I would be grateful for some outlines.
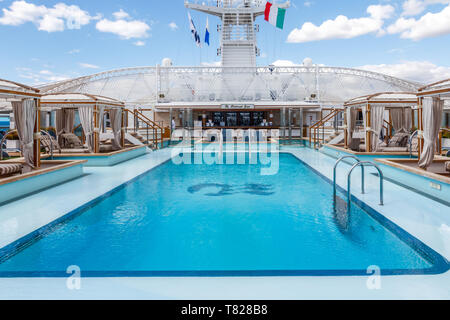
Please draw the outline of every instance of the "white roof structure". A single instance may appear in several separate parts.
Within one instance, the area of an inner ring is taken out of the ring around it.
[[[363,106],[368,104],[372,105],[381,104],[386,107],[390,108],[410,106],[417,105],[417,94],[412,92],[383,92],[355,98],[348,101],[343,105],[346,107],[356,107]]]
[[[161,67],[157,66],[120,69],[64,81],[40,87],[41,91],[48,94],[70,92],[108,96],[132,106],[154,106],[158,104],[177,103],[184,104],[188,107],[201,103],[209,103],[219,105],[231,101],[237,101],[250,104],[262,103],[287,104],[292,103],[311,102],[323,105],[341,105],[353,97],[367,95],[376,92],[416,92],[422,85],[416,83],[373,72],[354,69],[318,66],[277,67],[273,66],[252,68],[234,67]]]
[[[52,106],[56,106],[60,108],[69,107],[84,105],[94,105],[121,108],[125,107],[123,103],[115,99],[102,96],[80,93],[57,93],[55,94],[43,95],[41,99],[41,105],[47,107]]]
[[[39,89],[34,88],[15,82],[7,80],[0,79],[0,99],[11,100],[30,98],[39,98]]]
[[[428,96],[437,96],[444,100],[450,100],[450,79],[445,79],[447,80],[440,81],[426,86],[419,89],[419,93],[417,94],[421,97]],[[448,102],[447,105],[448,107]]]

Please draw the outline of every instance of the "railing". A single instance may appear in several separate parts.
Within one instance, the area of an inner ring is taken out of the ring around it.
[[[311,126],[309,129],[309,138],[310,144],[311,146],[314,142],[314,148],[316,148],[318,144],[319,146],[320,148],[320,141],[325,142],[325,124],[330,121],[336,118],[342,111],[343,110],[338,110],[336,109]],[[322,140],[320,137],[320,129],[322,129]]]
[[[386,125],[382,127],[384,127],[387,131],[387,135],[390,137],[388,138],[392,138],[393,126],[391,123],[385,120],[383,120]]]
[[[5,143],[8,136],[14,133],[17,133],[17,130],[9,130],[3,137],[1,141],[0,142],[0,160],[3,160],[3,156],[4,148]]]
[[[408,144],[409,148],[410,158],[412,158],[412,152],[413,154],[412,147],[412,143],[415,137],[418,136],[419,130],[417,130],[409,137],[408,142]]]
[[[136,109],[134,110],[125,109],[125,111],[131,113],[134,117],[135,121],[134,122],[134,130],[136,134],[140,130],[138,121],[143,122],[146,126],[147,133],[146,134],[147,140],[147,144],[149,144],[150,129],[152,132],[152,139],[154,148],[157,149],[159,148],[159,142],[162,149],[163,145],[163,137],[164,129],[155,122]],[[158,135],[158,129],[161,132]],[[160,139],[157,137],[160,136]]]
[[[359,166],[363,167],[364,166],[372,166],[376,168],[379,174],[380,182],[380,205],[383,206],[384,204],[384,177],[383,173],[379,167],[379,166],[372,162],[366,161],[361,161],[357,163],[356,163],[350,170],[347,176],[347,203],[348,201],[347,209],[350,210],[351,204],[351,176],[355,168]],[[362,188],[364,192],[364,185],[363,184]],[[362,179],[363,183],[364,184],[364,178],[363,180]],[[364,173],[363,171],[363,175],[364,177]]]
[[[50,141],[50,159],[53,160],[54,158],[54,142],[53,138],[49,132],[45,130],[41,129],[40,132],[42,134],[48,137]]]
[[[337,174],[337,167],[343,160],[348,159],[354,159],[357,163],[353,165],[347,175],[347,210],[350,210],[351,206],[351,176],[353,172],[357,167],[361,167],[361,193],[365,195],[365,173],[364,166],[372,166],[376,168],[379,174],[380,182],[380,205],[384,205],[384,176],[382,171],[379,166],[372,162],[366,161],[362,161],[355,156],[350,155],[348,156],[344,156],[337,160],[334,167],[333,172],[333,200],[336,204],[336,198],[337,190],[336,192],[337,184],[336,178]]]

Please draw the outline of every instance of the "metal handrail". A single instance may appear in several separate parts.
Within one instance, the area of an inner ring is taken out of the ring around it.
[[[5,134],[0,142],[0,160],[3,160],[3,152],[4,150],[3,145],[5,144],[6,140],[6,139],[9,135],[13,133],[17,133],[17,130],[15,129],[11,129],[13,130],[10,130]]]
[[[44,130],[41,129],[40,131],[42,135],[43,134],[49,137],[50,139],[50,155],[51,155],[50,159],[53,160],[54,158],[54,147],[53,138],[48,131]]]
[[[357,161],[359,164],[361,161],[361,160],[355,156],[351,155],[347,155],[349,156],[344,156],[338,159],[335,164],[334,166],[333,173],[333,199],[337,198],[336,197],[337,192],[336,189],[337,181],[336,183],[337,169],[339,163],[346,159],[353,159]],[[364,175],[364,168],[363,166],[361,167],[362,171],[362,194],[366,193],[365,192],[364,185],[365,185],[364,180],[365,179]]]
[[[380,180],[380,205],[383,206],[384,204],[384,176],[382,171],[379,167],[379,166],[372,162],[368,161],[362,161],[360,162],[355,164],[348,173],[347,180],[348,196],[347,194],[348,200],[347,198],[348,203],[347,208],[349,210],[351,206],[351,177],[353,170],[359,166],[372,166],[376,168],[379,174]]]
[[[320,139],[320,131],[318,134],[316,130],[320,130],[320,127],[323,127],[323,135],[322,139],[324,142],[324,125],[329,121],[336,117],[343,110],[336,109],[331,112],[331,113],[327,115],[317,122],[311,126],[309,127],[310,145],[312,142],[312,133],[314,133],[314,147],[315,147]]]
[[[157,125],[151,120],[149,119],[143,114],[137,110],[133,110],[125,109],[126,112],[130,112],[134,115],[135,119],[139,120],[145,123],[147,127],[147,142],[149,137],[149,131],[148,133],[149,128],[153,130],[153,142],[155,146],[156,149],[158,149],[158,145],[159,141],[158,136],[158,128],[161,132],[161,147],[162,149],[163,141],[163,129]],[[137,132],[136,128],[135,127],[135,132]]]
[[[417,136],[419,132],[419,130],[416,130],[410,137],[408,140],[409,147],[410,157],[411,159],[412,157],[412,142],[415,136]]]

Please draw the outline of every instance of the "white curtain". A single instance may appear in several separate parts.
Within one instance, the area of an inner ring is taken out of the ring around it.
[[[15,123],[19,138],[22,152],[26,164],[30,167],[34,167],[34,155],[33,150],[34,134],[34,130],[36,118],[36,104],[34,100],[30,99],[26,99],[21,102],[12,102],[12,106],[15,120]]]
[[[120,109],[113,109],[111,110],[110,111],[110,118],[112,130],[114,135],[114,140],[113,138],[112,143],[114,150],[118,150],[122,149],[121,145],[122,125],[122,110]]]
[[[57,136],[59,136],[64,133],[71,133],[74,128],[75,116],[75,109],[62,108],[56,111],[56,126]]]
[[[105,127],[105,123],[104,110],[105,110],[104,106],[100,106],[99,108],[98,106],[99,114],[99,128],[100,132],[103,132],[103,130]]]
[[[355,130],[356,125],[357,113],[358,115],[357,109],[349,107],[351,108],[347,108],[346,112],[347,122],[347,137],[348,145],[352,145],[351,144],[353,138],[353,134]]]
[[[423,118],[423,126],[424,148],[419,162],[419,166],[423,169],[427,169],[433,162],[435,154],[436,142],[441,127],[444,101],[437,98],[426,97],[423,101],[423,112],[422,110]]]
[[[383,106],[373,106],[371,109],[371,129],[373,130],[372,135],[372,151],[376,152],[378,149],[380,142],[380,134],[383,127],[384,115],[385,107]]]
[[[403,131],[403,117],[404,113],[403,112],[403,108],[393,108],[395,109],[391,109],[391,116],[392,126],[396,134],[397,133]]]
[[[79,116],[82,127],[86,138],[86,142],[90,152],[94,152],[94,116],[93,107],[91,106],[80,106],[78,110],[79,112]]]
[[[402,126],[405,132],[410,133],[412,128],[412,108],[407,107],[409,108],[403,108],[403,124]]]

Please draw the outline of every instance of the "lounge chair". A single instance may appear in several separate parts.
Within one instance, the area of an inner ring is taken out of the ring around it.
[[[385,152],[408,152],[409,148],[408,144],[409,134],[400,132],[401,133],[396,133],[390,140],[388,143],[381,144],[378,151]]]
[[[349,146],[349,148],[353,151],[359,152],[362,148],[361,147],[361,139],[359,138],[352,138],[351,142]]]
[[[22,164],[12,163],[0,163],[0,177],[6,177],[15,174],[22,173],[23,166]]]
[[[41,138],[41,142],[47,153],[50,153],[52,148],[54,153],[64,154],[73,153],[89,153],[89,150],[86,148],[61,148],[61,147],[57,141],[51,137],[47,135],[42,135]]]

